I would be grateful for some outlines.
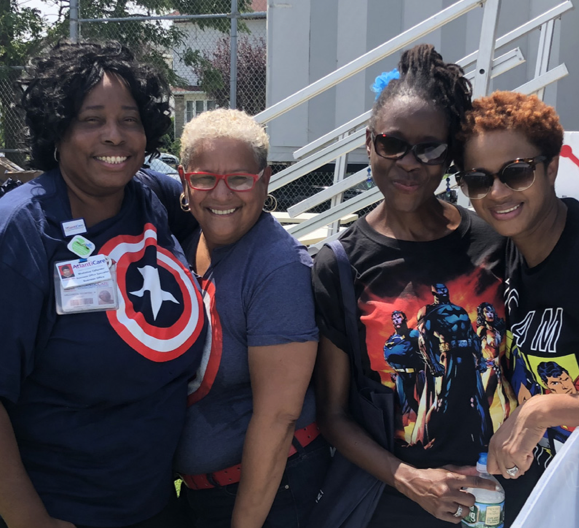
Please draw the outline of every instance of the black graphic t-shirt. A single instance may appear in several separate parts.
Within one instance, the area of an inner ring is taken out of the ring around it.
[[[511,383],[520,404],[536,394],[577,394],[579,389],[579,307],[574,297],[579,288],[579,277],[576,270],[576,264],[579,259],[579,241],[577,234],[579,227],[579,202],[573,199],[564,199],[568,209],[566,224],[559,240],[550,255],[536,267],[529,268],[513,243],[509,241],[507,248],[507,283],[505,293],[509,330],[507,334],[509,371]],[[552,457],[573,431],[573,427],[562,426],[549,429],[535,451],[536,460],[545,467]]]
[[[378,234],[363,217],[340,237],[356,274],[355,285],[364,374],[392,388],[396,395],[396,456],[417,467],[438,467],[448,463],[474,465],[480,452],[485,451],[490,437],[515,406],[514,394],[503,377],[501,365],[505,349],[504,335],[505,331],[502,276],[503,272],[504,240],[473,213],[459,207],[462,220],[456,231],[441,239],[427,242],[401,241]],[[342,305],[335,257],[329,248],[323,248],[315,259],[313,280],[320,331],[342,350],[349,349],[344,329]]]

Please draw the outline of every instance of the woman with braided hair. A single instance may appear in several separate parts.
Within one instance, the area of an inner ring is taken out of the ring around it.
[[[403,53],[395,76],[377,97],[366,133],[366,146],[374,182],[385,198],[378,206],[339,237],[353,271],[359,339],[349,341],[345,329],[345,315],[336,256],[325,246],[315,258],[313,281],[321,336],[317,370],[318,423],[322,432],[342,455],[386,485],[367,527],[442,527],[460,523],[476,500],[462,489],[472,487],[494,490],[495,484],[478,477],[474,467],[480,452],[486,451],[490,438],[516,402],[506,406],[490,405],[481,378],[487,367],[475,326],[478,305],[485,303],[493,307],[498,317],[504,318],[502,274],[503,240],[472,212],[438,199],[434,194],[455,154],[455,137],[464,113],[471,108],[471,86],[458,65],[445,63],[431,45],[421,44]],[[360,382],[352,356],[358,348],[363,379],[371,380],[384,391],[395,388],[398,377],[414,385],[414,405],[401,405],[394,390],[393,447],[386,450],[370,433],[349,401],[350,384]],[[507,489],[506,524],[513,520],[525,495],[517,489]],[[405,317],[391,317],[396,311]]]

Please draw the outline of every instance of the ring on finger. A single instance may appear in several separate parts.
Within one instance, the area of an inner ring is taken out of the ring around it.
[[[509,468],[506,469],[506,473],[510,476],[514,478],[518,474],[519,470],[519,469],[515,464],[513,467]]]
[[[459,505],[456,511],[453,515],[454,517],[458,518],[462,517],[463,509],[461,505]]]

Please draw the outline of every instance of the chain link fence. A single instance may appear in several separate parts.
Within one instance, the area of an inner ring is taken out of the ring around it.
[[[266,18],[267,0],[132,0],[79,0],[78,4],[70,2],[70,33],[72,38],[96,40],[115,39],[129,46],[141,60],[154,64],[165,72],[170,82],[173,95],[173,126],[166,140],[166,151],[179,155],[179,138],[186,123],[199,113],[219,107],[236,107],[254,115],[265,109],[266,79]],[[20,151],[23,147],[24,125],[15,107],[17,96],[13,84],[21,72],[21,68],[0,67],[0,152],[16,162],[25,163],[25,152]],[[237,52],[232,55],[232,45]]]
[[[19,96],[15,83],[21,74],[22,68],[14,67],[0,66],[0,151],[13,162],[23,167],[26,161],[26,147],[24,134],[25,130],[22,116],[17,107]]]
[[[266,20],[267,0],[134,0],[129,3],[123,0],[72,0],[70,4],[70,35],[74,40],[117,40],[129,46],[141,60],[151,63],[164,71],[170,82],[173,98],[173,126],[165,140],[165,151],[179,156],[180,144],[179,139],[186,123],[200,113],[219,107],[236,107],[254,115],[262,111],[266,104]],[[26,166],[23,119],[15,107],[17,96],[14,85],[23,68],[0,68],[0,152],[19,165]],[[328,165],[272,193],[278,201],[278,210],[282,211],[331,185],[334,178],[333,165]],[[314,207],[310,212],[322,212],[330,208],[330,201]],[[346,191],[349,198],[361,191],[363,186]],[[277,164],[272,167],[275,174],[288,166]],[[348,174],[357,171],[358,167],[349,167]],[[69,28],[67,23],[62,29],[68,33]],[[232,47],[238,51],[232,56]],[[233,92],[236,100],[230,100]]]

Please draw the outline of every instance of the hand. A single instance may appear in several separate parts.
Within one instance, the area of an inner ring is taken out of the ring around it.
[[[422,470],[411,468],[409,475],[401,477],[401,483],[397,488],[427,511],[440,520],[456,524],[460,523],[467,515],[470,507],[474,505],[476,499],[473,495],[461,489],[469,487],[496,490],[496,483],[479,477],[475,467],[466,467],[446,466],[442,468]],[[453,516],[461,506],[462,514],[458,517]]]
[[[533,461],[533,450],[544,434],[546,429],[534,423],[533,417],[536,404],[540,404],[540,396],[535,396],[516,409],[500,427],[491,439],[489,446],[487,468],[490,474],[499,474],[508,479],[520,477],[528,470]],[[519,470],[514,476],[506,471],[516,466]]]

